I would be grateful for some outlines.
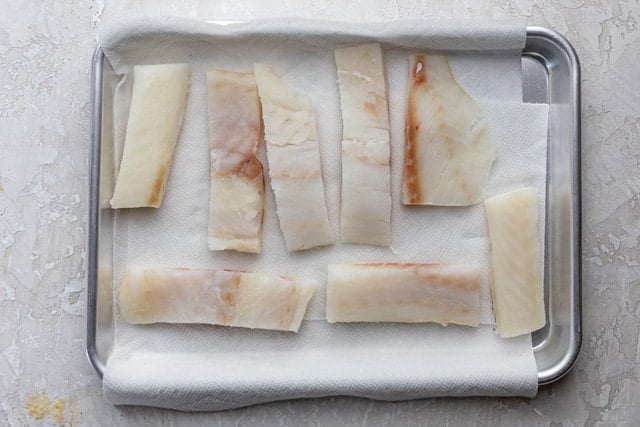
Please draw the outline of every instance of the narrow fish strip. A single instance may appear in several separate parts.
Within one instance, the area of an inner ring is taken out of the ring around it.
[[[262,108],[270,181],[275,196],[278,218],[288,251],[297,251],[332,244],[334,240],[329,221],[325,198],[314,109],[308,97],[297,93],[274,74],[270,66],[266,64],[255,64],[254,70]]]
[[[256,253],[261,251],[264,207],[264,180],[262,164],[255,155],[262,134],[260,105],[253,73],[241,73],[222,70],[208,69],[207,74],[208,122],[211,167],[210,180],[210,199],[208,235],[209,250],[231,250]]]
[[[133,70],[133,84],[131,100],[122,158],[113,196],[110,202],[112,208],[161,207],[174,150],[183,121],[190,80],[190,70],[188,64],[136,65]]]
[[[368,44],[336,49],[335,54],[339,86],[343,126],[342,163],[341,230],[343,242],[386,246],[390,245],[391,216],[389,122],[383,59],[380,44]]]
[[[489,198],[485,202],[491,247],[492,276],[491,289],[497,332],[503,337],[508,338],[532,332],[545,326],[544,294],[540,258],[540,245],[538,235],[538,211],[536,190],[532,188],[525,188]]]

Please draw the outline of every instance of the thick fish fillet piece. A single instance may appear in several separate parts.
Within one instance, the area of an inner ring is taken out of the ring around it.
[[[479,326],[480,277],[478,270],[474,266],[463,264],[390,264],[339,264],[329,265],[328,274],[326,316],[329,323],[342,322],[403,322],[408,323],[435,322],[445,325],[449,323],[472,326]]]
[[[294,251],[332,244],[334,240],[329,222],[321,170],[319,147],[314,110],[309,98],[296,92],[276,76],[268,64],[255,64],[254,69],[262,109],[271,185],[275,196],[278,217],[288,251]]]
[[[492,275],[491,290],[497,331],[501,337],[508,338],[532,332],[545,326],[544,294],[540,260],[540,245],[538,237],[538,211],[536,190],[532,188],[526,188],[495,196],[485,200],[485,204],[491,247]]]
[[[446,55],[418,55],[411,58],[405,136],[405,149],[403,183],[403,203],[409,205],[467,206],[478,202],[482,199],[483,193],[495,155],[493,143],[489,136],[483,113],[476,103],[453,78]]]
[[[264,207],[264,183],[263,168],[255,153],[262,134],[260,105],[253,73],[241,73],[221,70],[209,69],[207,73],[207,82],[211,172],[210,177],[210,201],[208,235],[208,244],[210,250],[220,250],[231,249],[239,251],[255,253],[261,250]]]
[[[133,86],[123,154],[113,196],[110,203],[112,208],[160,207],[162,201],[175,147],[182,124],[190,82],[190,67],[186,64],[163,64],[161,65],[138,65],[133,68]]]
[[[390,242],[391,216],[389,122],[382,52],[379,44],[369,44],[338,49],[335,51],[343,125],[342,160],[341,232],[343,242],[388,246]]]
[[[148,269],[140,267],[130,266],[127,271],[119,293],[119,304],[122,315],[127,322],[137,324],[164,323],[197,323],[239,327],[288,331],[298,331],[309,301],[316,289],[316,284],[310,281],[302,280],[279,276],[269,276],[258,274],[224,270],[169,268]]]

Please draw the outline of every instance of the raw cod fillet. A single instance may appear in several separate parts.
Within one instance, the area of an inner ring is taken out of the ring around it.
[[[405,136],[405,150],[403,184],[403,203],[409,205],[465,206],[480,202],[495,155],[493,142],[489,137],[482,111],[476,103],[456,82],[451,72],[446,55],[418,55],[411,58]]]
[[[161,65],[138,65],[133,68],[133,84],[130,108],[127,125],[123,154],[113,196],[110,202],[112,208],[160,207],[164,195],[166,182],[171,164],[174,150],[183,121],[190,81],[190,67],[186,64],[163,64]]]
[[[262,164],[255,155],[262,133],[260,107],[255,80],[253,73],[240,73],[228,71],[209,69],[207,73],[207,84],[211,171],[210,180],[210,211],[208,233],[208,244],[210,250],[220,250],[231,249],[239,251],[256,253],[260,252],[262,241],[262,229],[264,209],[264,180]]]
[[[308,303],[315,291],[316,283],[279,276],[269,276],[257,274],[224,270],[169,268],[147,269],[140,267],[129,267],[119,292],[119,306],[123,317],[127,322],[135,324],[166,323],[196,323],[298,332]]]
[[[479,326],[480,277],[478,270],[474,266],[463,264],[390,264],[339,264],[329,265],[328,273],[326,314],[328,323],[343,322],[404,322],[408,323],[435,322],[445,325],[449,323],[472,326]]]
[[[341,228],[343,242],[388,246],[390,242],[391,216],[389,122],[382,54],[379,44],[369,44],[339,49],[335,51],[343,124],[342,167]]]
[[[314,110],[309,98],[296,92],[276,76],[268,64],[255,64],[254,69],[259,96],[261,100],[271,186],[275,196],[278,217],[288,251],[295,251],[333,244],[333,237],[329,222],[321,170],[319,147]]]
[[[485,203],[491,248],[492,274],[491,290],[497,331],[501,337],[508,338],[532,332],[545,326],[545,315],[540,258],[540,244],[538,238],[538,211],[536,190],[532,188],[525,188],[485,199]]]

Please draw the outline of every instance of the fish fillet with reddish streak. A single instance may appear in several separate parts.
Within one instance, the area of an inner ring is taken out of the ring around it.
[[[480,279],[478,270],[474,266],[463,264],[335,264],[328,267],[327,302],[326,313],[328,322],[403,322],[407,323],[434,322],[446,325],[450,323],[477,327],[479,323],[479,301]]]
[[[317,287],[313,282],[286,277],[222,270],[171,268],[147,268],[131,266],[127,271],[119,293],[119,303],[121,314],[127,322],[135,324],[166,323],[196,323],[298,332],[309,301]]]
[[[418,55],[411,58],[405,134],[405,147],[402,202],[407,205],[467,206],[479,202],[482,198],[494,157],[494,142],[490,139],[482,111],[473,99],[458,85],[451,72],[446,55]]]
[[[257,146],[261,137],[261,128],[260,105],[253,73],[243,73],[212,69],[207,70],[208,126],[210,142],[210,201],[208,235],[208,244],[210,250],[221,250],[230,249],[245,252],[260,252],[262,241],[262,230],[264,207],[264,181],[262,164],[256,157]]]

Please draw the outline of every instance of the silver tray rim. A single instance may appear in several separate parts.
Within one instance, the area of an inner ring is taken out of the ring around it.
[[[561,55],[569,69],[568,84],[570,112],[570,122],[571,200],[571,247],[573,255],[572,259],[570,283],[566,285],[572,297],[568,309],[569,330],[565,344],[566,350],[549,366],[540,366],[539,360],[541,353],[547,350],[553,338],[549,328],[545,328],[540,335],[534,336],[534,353],[538,366],[538,385],[550,384],[557,381],[568,373],[576,362],[580,352],[582,341],[582,302],[581,293],[582,277],[581,244],[581,112],[580,66],[578,57],[572,45],[565,37],[553,30],[542,27],[528,26],[526,33],[526,44],[522,54],[539,62],[546,68],[547,73],[554,73],[554,64],[550,63],[543,53],[550,49]],[[106,57],[98,43],[93,54],[91,77],[91,125],[89,159],[89,208],[87,242],[87,297],[86,354],[90,363],[99,377],[103,378],[105,366],[100,357],[97,346],[98,253],[99,247],[100,195],[99,191],[101,142],[102,136],[103,69]],[[553,103],[551,97],[548,102]]]

